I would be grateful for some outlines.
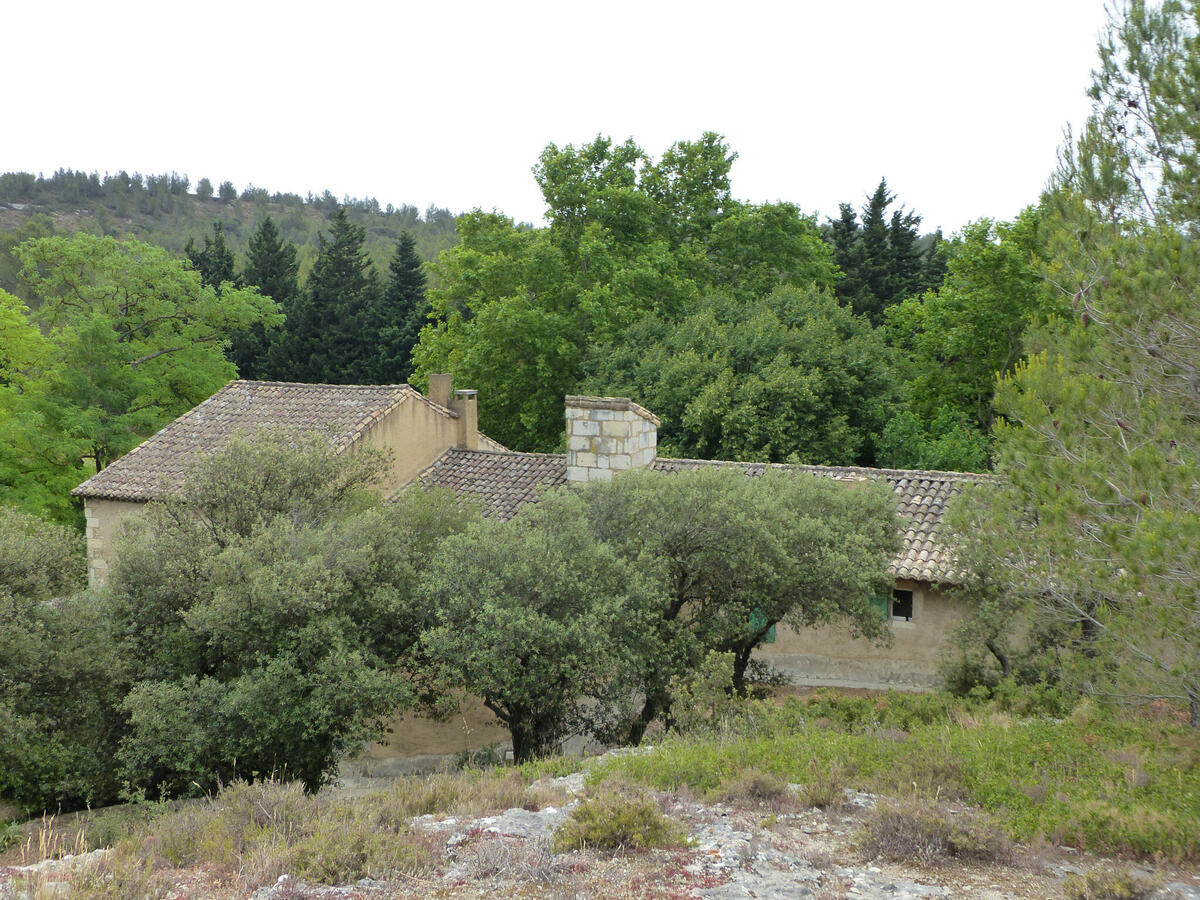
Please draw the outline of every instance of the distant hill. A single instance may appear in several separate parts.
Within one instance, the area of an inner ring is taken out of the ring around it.
[[[201,247],[215,220],[222,223],[227,241],[236,254],[239,272],[249,240],[263,218],[270,215],[286,240],[296,244],[302,284],[317,255],[319,231],[328,232],[328,220],[339,205],[347,206],[351,220],[366,227],[366,248],[381,275],[385,275],[400,233],[407,230],[414,237],[418,254],[427,261],[457,242],[455,213],[432,206],[423,212],[410,205],[380,207],[375,198],[339,200],[326,190],[321,196],[274,193],[251,185],[238,194],[228,181],[215,188],[207,178],[193,186],[186,175],[97,174],[60,170],[48,178],[21,172],[0,174],[0,288],[17,292],[16,263],[9,250],[16,244],[32,236],[80,231],[136,238],[181,255],[190,237]]]

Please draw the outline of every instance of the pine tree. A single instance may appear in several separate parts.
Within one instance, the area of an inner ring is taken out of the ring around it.
[[[219,220],[213,223],[213,237],[204,236],[204,250],[197,250],[193,239],[189,237],[184,251],[193,268],[200,273],[203,284],[214,288],[219,294],[222,283],[235,282],[234,263],[234,256],[225,239],[222,224]]]
[[[855,313],[867,315],[875,325],[880,321],[887,300],[892,263],[887,217],[887,210],[895,197],[887,191],[886,179],[881,179],[879,185],[862,212],[860,277],[863,283],[863,291],[854,299],[853,306]]]
[[[319,251],[305,291],[297,302],[280,338],[272,344],[268,357],[269,367],[276,376],[285,380],[338,384],[373,383],[378,373],[378,336],[376,332],[380,294],[376,273],[364,249],[365,229],[349,221],[345,209],[339,206],[328,238],[319,235]]]
[[[426,280],[421,260],[415,249],[415,241],[408,232],[402,232],[390,265],[390,278],[384,294],[378,331],[380,352],[378,378],[383,383],[401,383],[412,373],[411,351],[426,320],[429,304],[425,294]]]
[[[261,223],[249,242],[246,267],[240,277],[246,286],[256,287],[260,293],[273,299],[289,319],[294,311],[299,291],[297,254],[294,244],[285,243],[271,218],[267,216]],[[236,333],[233,338],[230,357],[237,367],[242,378],[271,378],[275,377],[267,358],[269,343],[280,333],[278,329],[271,333],[265,332],[261,325],[257,324],[251,330]]]

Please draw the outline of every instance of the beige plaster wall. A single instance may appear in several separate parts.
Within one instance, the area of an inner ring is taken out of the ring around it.
[[[458,420],[450,417],[418,399],[412,398],[401,404],[364,433],[361,440],[363,445],[388,452],[392,455],[392,468],[380,489],[386,497],[408,482],[446,450],[457,445],[459,437]]]
[[[926,583],[901,580],[896,583],[897,588],[914,591],[913,621],[892,621],[893,644],[889,647],[877,647],[862,639],[851,639],[845,628],[832,625],[796,631],[784,625],[778,626],[775,643],[761,645],[754,656],[787,673],[797,685],[825,685],[843,687],[893,688],[919,690],[936,687],[939,682],[937,670],[943,650],[962,615],[962,607]]]
[[[131,518],[141,514],[146,505],[140,502],[85,498],[84,504],[89,583],[94,586],[104,583],[113,558],[112,548],[123,524]]]
[[[508,747],[511,743],[509,732],[478,698],[468,696],[461,700],[458,712],[445,721],[437,721],[410,714],[396,717],[388,722],[388,732],[380,741],[370,743],[360,755],[354,758],[349,769],[356,774],[373,775],[389,775],[435,768],[449,756],[467,749],[477,749],[493,743]]]

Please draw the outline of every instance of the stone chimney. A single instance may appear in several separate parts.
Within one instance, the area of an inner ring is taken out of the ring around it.
[[[430,373],[429,380],[428,399],[452,411],[457,417],[457,435],[455,447],[474,450],[479,447],[478,426],[477,389],[453,390],[452,377],[449,373]]]
[[[627,398],[567,396],[565,402],[567,448],[566,459],[566,477],[568,482],[610,480],[614,471],[645,468],[656,458],[658,417]]]

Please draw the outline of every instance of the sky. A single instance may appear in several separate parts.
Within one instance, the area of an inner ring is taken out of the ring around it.
[[[599,135],[633,139],[654,158],[677,141],[716,131],[738,155],[731,174],[734,197],[753,202],[785,200],[823,217],[837,214],[840,201],[861,206],[883,176],[902,204],[948,234],[978,217],[1008,219],[1037,198],[1054,166],[1066,126],[1081,124],[1088,110],[1086,91],[1104,18],[1104,0],[803,0],[725,3],[648,0],[389,3],[225,0],[196,4],[118,0],[37,4],[15,0],[4,13],[7,123],[0,141],[0,171],[169,172],[282,192],[376,198],[382,204],[496,209],[518,220],[540,223],[545,209],[530,170],[547,143],[580,145]]]

